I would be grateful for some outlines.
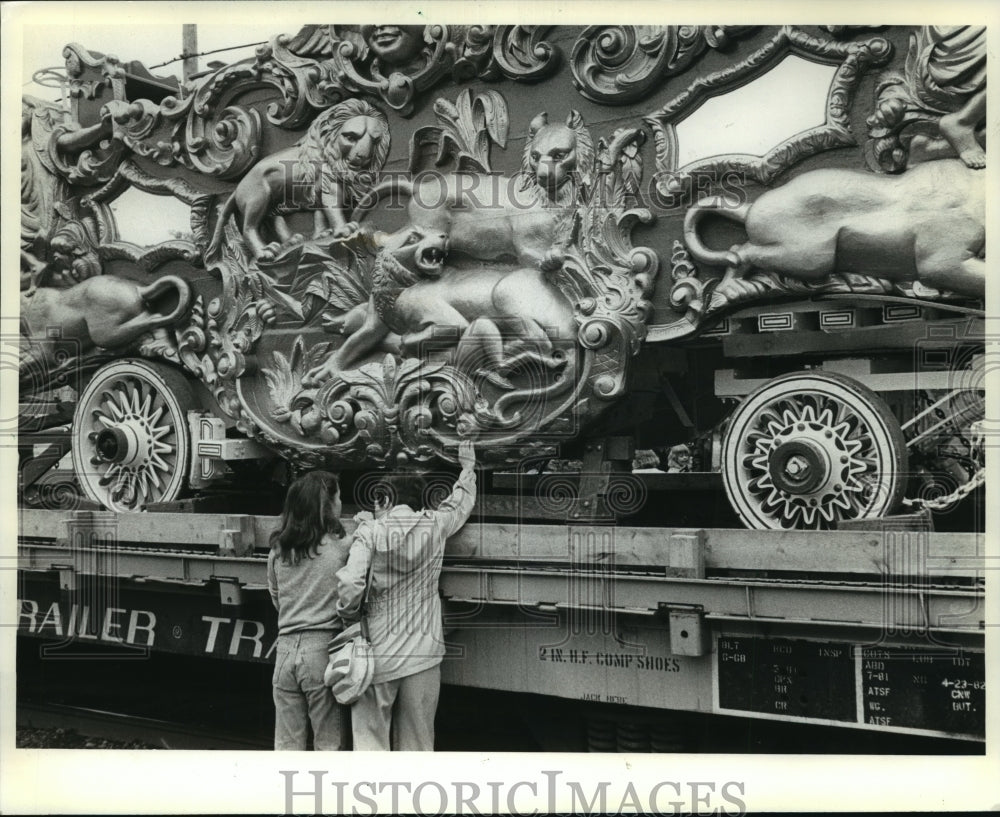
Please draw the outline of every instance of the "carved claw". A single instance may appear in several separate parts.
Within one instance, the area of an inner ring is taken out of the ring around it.
[[[255,259],[258,261],[273,261],[281,248],[280,244],[276,242],[271,242],[271,243],[262,248]]]
[[[275,308],[273,304],[265,300],[261,300],[256,303],[257,312],[259,317],[266,325],[271,326],[276,322],[277,317]]]
[[[562,268],[565,260],[565,254],[560,248],[552,248],[545,253],[539,265],[542,272],[553,272]]]
[[[726,273],[726,277],[730,277],[744,274],[747,270],[748,266],[739,254],[734,249],[726,252],[726,258],[729,268]]]
[[[347,313],[335,316],[328,313],[324,313],[321,318],[321,325],[324,331],[335,334],[344,334],[345,332]]]
[[[514,384],[494,370],[480,369],[477,374],[496,387],[509,391],[515,388]]]
[[[337,371],[332,361],[328,361],[308,371],[302,379],[302,385],[305,389],[309,389],[318,387],[324,382],[330,379]]]
[[[352,236],[360,230],[359,222],[351,221],[333,230],[333,234],[334,238],[346,238]]]

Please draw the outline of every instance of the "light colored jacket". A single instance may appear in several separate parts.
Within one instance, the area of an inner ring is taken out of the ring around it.
[[[450,495],[436,510],[415,511],[405,505],[396,506],[378,520],[367,514],[360,514],[346,565],[338,573],[338,611],[346,623],[357,620],[365,592],[365,578],[371,562],[371,590],[368,597],[367,620],[375,657],[374,683],[382,683],[415,674],[441,663],[445,650],[444,646],[439,581],[446,540],[465,524],[474,506],[476,486],[475,470],[471,468],[462,471]]]

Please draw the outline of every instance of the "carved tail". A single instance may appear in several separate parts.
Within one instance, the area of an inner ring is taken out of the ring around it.
[[[394,192],[398,195],[403,195],[409,198],[413,196],[413,182],[404,179],[390,178],[380,183],[368,191],[352,212],[351,221],[358,222],[374,208],[387,192]]]
[[[139,287],[139,296],[147,307],[152,307],[156,299],[161,295],[172,289],[176,291],[178,299],[177,305],[168,313],[162,315],[151,311],[145,316],[148,321],[145,325],[148,330],[174,324],[185,316],[191,307],[192,295],[190,284],[178,276],[172,275],[164,275],[145,287]]]
[[[705,214],[710,213],[744,224],[751,204],[745,202],[735,206],[726,203],[725,197],[715,196],[703,200],[690,207],[685,216],[683,232],[685,243],[692,257],[700,263],[712,266],[730,266],[737,262],[732,253],[727,250],[713,250],[703,244],[698,233],[700,223]]]
[[[235,210],[235,191],[228,198],[218,219],[210,242],[204,253],[204,257],[206,260],[215,255],[221,244],[226,223]]]
[[[143,287],[136,287],[135,292],[139,302],[133,304],[136,314],[116,327],[105,327],[105,333],[99,338],[93,338],[98,345],[108,348],[117,348],[127,346],[145,333],[177,322],[184,317],[190,308],[192,299],[190,285],[182,279],[173,275],[166,275]],[[177,305],[168,313],[163,314],[155,312],[155,300],[161,295],[171,290],[176,290],[178,300]]]
[[[506,393],[498,398],[493,407],[493,416],[490,418],[495,425],[501,428],[511,428],[519,424],[522,420],[521,412],[517,411],[508,416],[505,410],[510,406],[521,401],[530,400],[535,405],[544,400],[561,394],[575,384],[576,355],[573,355],[558,379],[554,380],[541,389],[534,387],[520,389]]]

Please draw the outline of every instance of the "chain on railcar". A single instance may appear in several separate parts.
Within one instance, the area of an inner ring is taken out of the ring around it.
[[[627,515],[657,525],[684,502],[640,503],[636,497],[725,495],[734,524],[763,529],[833,529],[871,518],[976,505],[983,482],[985,364],[985,29],[980,27],[792,26],[314,26],[274,38],[253,57],[180,83],[72,43],[65,48],[64,105],[25,96],[22,109],[20,432],[22,503],[43,508],[93,504],[117,511],[175,508],[190,498],[265,496],[284,470],[325,465],[350,474],[405,465],[431,470],[452,464],[459,440],[472,439],[500,500],[507,484],[523,514],[522,475],[538,488],[550,476],[569,494],[542,497],[568,520]],[[123,226],[126,207],[156,219],[165,204],[183,208],[190,227],[155,241]],[[982,525],[978,508],[961,525]]]

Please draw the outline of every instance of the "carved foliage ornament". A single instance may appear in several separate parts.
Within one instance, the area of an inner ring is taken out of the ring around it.
[[[982,147],[986,99],[986,28],[981,26],[925,26],[912,33],[904,71],[884,77],[876,90],[875,109],[868,121],[870,139],[866,145],[867,157],[872,168],[897,173],[906,167],[914,151],[916,162],[935,155],[958,153],[967,165],[985,167],[985,153]]]
[[[624,104],[641,99],[661,86],[665,80],[683,72],[707,49],[725,49],[737,38],[753,30],[754,26],[714,26],[592,26],[585,29],[574,44],[571,61],[575,85],[584,97],[607,104]]]
[[[228,180],[240,177],[260,159],[262,118],[256,110],[229,103],[237,94],[262,86],[278,92],[278,99],[267,106],[265,116],[270,124],[291,130],[303,127],[319,112],[356,94],[373,94],[402,116],[412,114],[418,95],[448,77],[460,82],[473,78],[536,81],[551,75],[560,63],[560,52],[543,38],[551,26],[358,26],[312,25],[293,36],[278,35],[251,60],[229,65],[200,80],[182,96],[169,96],[158,105],[146,101],[109,108],[104,114],[116,137],[108,143],[112,151],[81,158],[77,177],[107,181],[126,148],[163,166],[181,165],[202,174]],[[70,76],[81,74],[83,64],[98,63],[83,49],[76,45],[67,54]],[[124,83],[116,60],[104,58],[106,84]],[[74,93],[87,94],[84,80],[74,80]],[[115,92],[115,99],[124,100],[123,87]]]
[[[648,300],[659,263],[653,250],[632,247],[629,237],[634,225],[652,219],[648,211],[632,207],[641,171],[642,131],[625,128],[595,143],[578,113],[560,119],[536,116],[529,129],[522,172],[509,178],[490,172],[490,146],[504,147],[509,123],[505,100],[494,90],[474,97],[468,90],[455,99],[435,102],[438,123],[414,133],[408,177],[389,176],[375,186],[354,215],[363,229],[343,238],[326,235],[283,247],[274,260],[253,259],[232,221],[225,224],[216,268],[223,278],[223,297],[214,310],[215,346],[206,331],[204,349],[223,404],[243,428],[293,458],[374,464],[451,458],[458,440],[471,437],[483,444],[484,459],[495,464],[550,451],[554,441],[574,435],[623,391],[629,359],[638,351],[651,310]],[[390,193],[403,198],[411,223],[392,234],[378,233],[378,201]],[[278,318],[284,325],[279,335],[271,327]],[[508,234],[495,229],[510,218]],[[316,341],[323,328],[332,335]]]
[[[891,55],[891,44],[885,38],[877,37],[850,42],[839,42],[814,36],[793,26],[783,26],[768,41],[746,57],[723,70],[701,76],[660,109],[644,118],[654,133],[659,190],[668,197],[685,190],[695,172],[736,173],[761,184],[769,184],[781,173],[805,158],[825,150],[856,144],[856,140],[850,129],[849,114],[856,90],[863,75],[870,68],[886,62]],[[763,156],[729,155],[701,160],[678,168],[677,163],[677,124],[709,98],[735,89],[766,73],[789,54],[839,65],[828,92],[825,123],[798,134],[771,149]]]

